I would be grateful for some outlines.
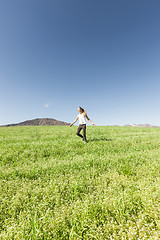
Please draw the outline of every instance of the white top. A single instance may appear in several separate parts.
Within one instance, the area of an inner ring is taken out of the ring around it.
[[[86,124],[86,118],[83,113],[79,113],[77,117],[79,118],[79,124]]]

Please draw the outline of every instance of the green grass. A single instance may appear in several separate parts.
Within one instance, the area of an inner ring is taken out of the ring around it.
[[[118,239],[160,239],[160,128],[154,128],[104,127],[87,127],[87,133],[88,143],[85,145],[81,139],[75,135],[77,127],[48,127],[30,127],[0,128],[0,180],[1,184],[0,197],[0,239],[32,239],[36,240],[41,239],[52,239],[57,240],[64,239],[94,239],[98,240],[111,239],[115,240]]]

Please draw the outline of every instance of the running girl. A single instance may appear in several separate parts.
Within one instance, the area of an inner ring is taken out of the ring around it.
[[[78,110],[79,113],[77,117],[73,123],[69,125],[71,127],[79,118],[79,125],[77,131],[77,133],[76,133],[79,137],[83,138],[83,140],[86,144],[86,117],[88,121],[94,126],[96,125],[91,121],[87,115],[87,112],[81,107],[79,107]],[[83,137],[80,133],[80,132],[83,128]]]

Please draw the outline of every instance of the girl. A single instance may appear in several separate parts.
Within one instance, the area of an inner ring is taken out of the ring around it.
[[[83,138],[83,140],[86,144],[86,117],[88,121],[92,123],[91,124],[94,126],[96,125],[91,121],[87,115],[87,112],[81,107],[79,107],[78,110],[79,113],[77,117],[73,123],[69,125],[71,127],[79,118],[79,126],[77,130],[77,133],[76,133],[79,137]],[[83,128],[83,137],[80,133],[80,132]]]

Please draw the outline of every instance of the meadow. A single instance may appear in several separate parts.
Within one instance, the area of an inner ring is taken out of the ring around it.
[[[37,240],[42,239],[47,240],[51,239],[58,240],[78,240],[82,239],[109,240],[155,239],[160,239],[160,128],[113,127],[87,126],[87,135],[88,143],[84,144],[80,138],[75,135],[77,127],[59,126],[39,126],[37,127],[8,127],[0,128],[0,240],[7,240],[32,239]]]

